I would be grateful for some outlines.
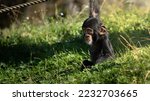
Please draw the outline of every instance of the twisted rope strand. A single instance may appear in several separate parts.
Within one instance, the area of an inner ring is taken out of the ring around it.
[[[10,11],[16,9],[18,9],[26,7],[37,4],[42,3],[47,1],[49,0],[35,0],[37,1],[33,1],[20,4],[9,7],[8,7],[1,9],[0,8],[0,13],[2,13]]]

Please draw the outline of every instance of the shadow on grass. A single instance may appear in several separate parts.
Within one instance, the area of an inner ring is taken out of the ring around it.
[[[45,42],[44,42],[37,44],[20,43],[19,43],[15,45],[4,45],[0,44],[0,62],[9,63],[13,63],[18,64],[22,62],[25,63],[29,63],[27,62],[33,61],[37,62],[38,61],[46,58],[51,57],[56,53],[68,51],[76,51],[80,53],[81,51],[82,53],[82,50],[86,52],[88,48],[85,45],[85,44],[81,38],[77,37],[76,38],[72,38],[72,39],[68,41],[64,41],[56,43],[51,45]]]
[[[6,45],[0,44],[0,62],[9,63],[14,63],[18,64],[22,62],[25,63],[27,63],[31,61],[35,61],[35,63],[40,60],[50,57],[51,57],[56,53],[68,51],[75,51],[79,53],[79,55],[82,51],[87,52],[88,52],[88,45],[86,45],[81,37],[75,37],[77,38],[72,38],[68,41],[62,41],[51,45],[45,42],[44,42],[37,44],[23,43],[19,43],[15,45]],[[140,45],[143,47],[150,43],[150,41],[139,41],[143,38],[150,38],[150,35],[147,34],[147,31],[143,30],[138,30],[140,31],[136,31],[130,32],[131,33],[127,36],[132,39],[133,43],[137,43],[136,44],[140,42]],[[113,46],[116,53],[124,53],[126,50],[124,46],[121,43],[119,39],[119,35],[124,35],[121,33],[113,32],[110,36],[111,41]]]

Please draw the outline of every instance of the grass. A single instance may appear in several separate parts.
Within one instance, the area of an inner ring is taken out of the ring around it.
[[[138,10],[130,10],[126,11],[119,9],[110,13],[109,15],[104,13],[101,17],[102,20],[108,29],[110,33],[110,39],[113,45],[115,52],[116,57],[112,60],[109,60],[95,66],[91,69],[85,69],[84,71],[80,71],[81,62],[85,59],[89,59],[88,46],[84,42],[82,37],[81,26],[86,16],[82,15],[73,18],[61,19],[56,21],[52,19],[49,21],[46,19],[42,25],[33,25],[28,22],[23,22],[20,26],[14,25],[9,29],[3,30],[0,36],[0,83],[30,83],[28,84],[41,83],[52,84],[59,83],[57,84],[63,83],[68,84],[72,83],[76,84],[91,83],[97,84],[106,83],[108,84],[113,83],[133,83],[137,84],[144,83],[150,83],[150,40],[150,34],[149,30],[150,26],[150,13],[144,13]]]

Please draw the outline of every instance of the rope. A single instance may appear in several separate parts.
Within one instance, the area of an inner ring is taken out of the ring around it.
[[[15,9],[18,9],[26,7],[37,4],[48,1],[49,0],[36,0],[34,1],[28,2],[16,5],[8,7],[1,9],[0,10],[0,14],[6,12],[8,12]]]

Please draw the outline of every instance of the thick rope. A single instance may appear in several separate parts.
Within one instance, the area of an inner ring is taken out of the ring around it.
[[[0,13],[8,12],[15,9],[18,9],[26,7],[37,4],[48,1],[49,0],[35,0],[37,1],[33,1],[20,4],[8,7],[1,9],[0,8]]]

